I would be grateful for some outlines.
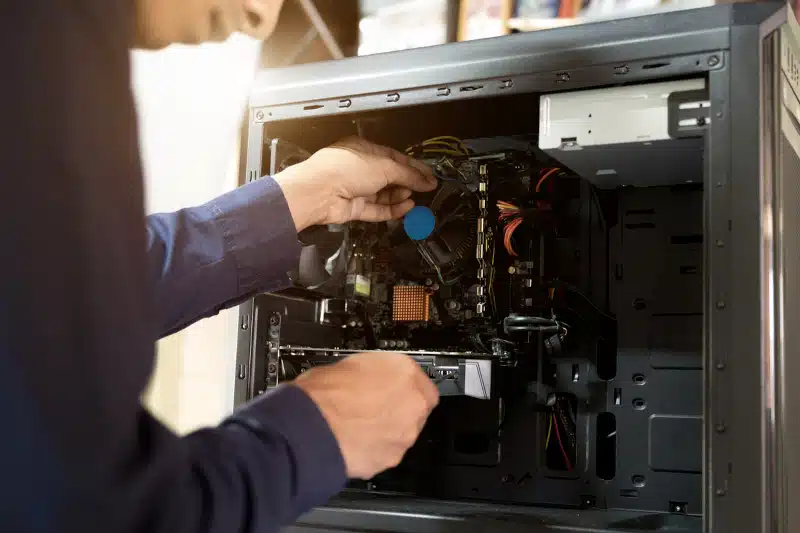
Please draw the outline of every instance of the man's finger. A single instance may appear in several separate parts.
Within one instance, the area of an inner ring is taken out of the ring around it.
[[[390,183],[407,187],[418,192],[427,192],[435,189],[438,184],[431,168],[424,163],[407,155],[387,147],[379,147],[382,151],[382,155],[387,158],[393,163],[394,169],[389,169],[386,175],[390,177]],[[393,174],[397,177],[391,180]]]
[[[431,168],[422,162],[389,147],[373,143],[360,139],[360,148],[377,157],[387,159],[386,175],[389,181],[388,185],[400,185],[418,192],[427,192],[435,189],[438,184]]]
[[[406,162],[399,162],[396,158],[384,159],[380,163],[383,168],[383,174],[385,177],[387,186],[395,186],[404,187],[417,192],[427,192],[435,190],[438,184],[436,178],[431,174],[425,174],[419,170],[419,165],[425,165],[415,161],[413,166],[407,162],[411,160],[406,156],[401,154],[397,158],[403,158]]]
[[[389,147],[373,143],[361,138],[349,137],[338,142],[335,146],[360,153],[375,161],[381,167],[386,181],[385,187],[395,185],[407,188],[417,192],[426,192],[434,190],[438,184],[431,168],[422,162]]]
[[[390,187],[379,192],[375,197],[374,202],[383,205],[391,205],[400,203],[411,197],[413,192],[412,190],[404,187]]]
[[[421,378],[416,381],[417,386],[425,401],[429,411],[433,410],[438,405],[440,398],[438,387],[426,376],[421,376]]]
[[[358,220],[366,222],[382,222],[401,218],[415,206],[413,200],[408,199],[399,203],[388,205],[383,205],[376,203],[368,203],[364,205],[363,209],[359,215]]]

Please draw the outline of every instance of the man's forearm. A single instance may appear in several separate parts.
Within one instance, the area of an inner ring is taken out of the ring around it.
[[[257,293],[273,291],[289,286],[288,272],[296,266],[300,250],[295,227],[286,201],[280,188],[272,178],[263,178],[217,198],[206,204],[172,213],[151,215],[147,219],[148,253],[154,280],[157,323],[159,336],[170,334],[196,321],[239,303]]]

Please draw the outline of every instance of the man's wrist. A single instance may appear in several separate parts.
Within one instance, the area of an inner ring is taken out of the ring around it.
[[[274,179],[281,189],[283,193],[298,232],[312,226],[321,224],[325,222],[329,209],[330,195],[324,188],[319,186],[319,180],[310,180],[301,163],[276,174]]]

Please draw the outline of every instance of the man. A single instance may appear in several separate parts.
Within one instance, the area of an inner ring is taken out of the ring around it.
[[[239,27],[264,38],[272,29],[281,1],[262,0],[28,0],[4,4],[3,68],[0,158],[0,245],[5,255],[0,276],[0,412],[4,426],[0,446],[0,531],[6,533],[273,532],[342,489],[347,478],[366,478],[399,462],[437,401],[436,389],[409,358],[399,355],[353,357],[266,395],[218,427],[178,439],[141,407],[139,398],[152,369],[155,339],[261,291],[283,287],[299,252],[295,232],[313,224],[397,218],[411,208],[410,193],[436,187],[430,175],[398,153],[357,140],[345,141],[272,178],[265,178],[199,207],[148,219],[143,232],[142,180],[129,75],[129,44],[158,48],[170,43],[223,39]]]

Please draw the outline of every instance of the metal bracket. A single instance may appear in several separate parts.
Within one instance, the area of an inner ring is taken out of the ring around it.
[[[478,275],[478,302],[476,306],[476,312],[477,316],[484,316],[486,309],[488,298],[488,280],[489,274],[486,260],[486,256],[488,241],[487,233],[488,223],[488,169],[486,164],[480,165],[480,180],[478,190],[478,200],[479,204],[478,208],[477,229],[476,258],[479,264]]]
[[[280,334],[282,318],[279,313],[272,313],[269,318],[269,326],[267,346],[267,362],[266,383],[267,389],[276,388],[279,384],[279,368],[281,356],[280,351]]]

